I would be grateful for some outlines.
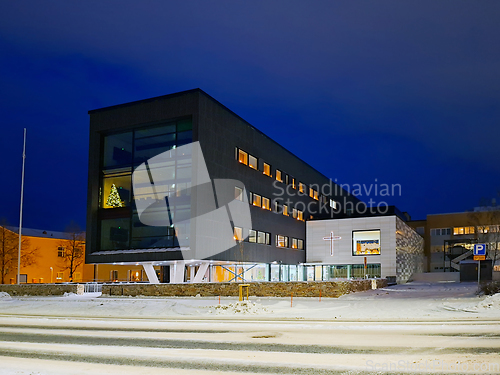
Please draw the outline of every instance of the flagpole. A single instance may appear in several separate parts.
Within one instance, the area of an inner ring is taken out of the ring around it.
[[[25,161],[26,153],[26,128],[24,128],[24,135],[22,163],[22,172],[21,191],[20,210],[19,233],[18,257],[17,278],[17,284],[20,285],[20,277],[21,255],[22,232],[22,224],[23,204],[24,182]]]

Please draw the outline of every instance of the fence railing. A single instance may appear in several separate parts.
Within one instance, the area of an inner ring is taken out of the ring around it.
[[[91,293],[102,292],[102,284],[94,283],[87,283],[85,284],[84,285],[84,293]]]

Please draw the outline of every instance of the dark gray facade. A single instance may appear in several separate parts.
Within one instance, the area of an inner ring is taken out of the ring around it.
[[[111,135],[133,131],[134,143],[137,151],[138,129],[146,129],[163,124],[177,127],[177,139],[183,133],[182,124],[192,123],[192,141],[200,144],[209,174],[211,179],[232,179],[242,181],[247,191],[272,200],[278,198],[279,204],[287,204],[288,216],[282,213],[282,206],[276,214],[272,201],[270,210],[250,204],[253,230],[270,233],[270,244],[252,243],[247,240],[223,252],[205,259],[223,261],[295,264],[305,261],[305,241],[306,231],[305,220],[316,217],[336,217],[345,215],[345,202],[359,203],[358,199],[349,195],[320,173],[205,93],[197,89],[165,96],[90,111],[90,142],[87,229],[87,242],[86,263],[139,262],[156,262],[182,259],[182,253],[173,246],[169,251],[148,251],[139,245],[134,248],[134,240],[129,238],[127,248],[104,249],[105,236],[109,236],[108,226],[103,225],[104,220],[112,221],[131,216],[130,222],[124,221],[131,229],[118,232],[118,236],[133,236],[134,226],[134,212],[133,191],[125,194],[131,198],[128,205],[111,209],[103,207],[106,172],[103,166],[106,150],[105,139]],[[238,160],[239,150],[257,158],[256,170]],[[289,238],[287,247],[276,247],[277,234]],[[292,248],[292,239],[303,240],[302,249]],[[294,219],[296,206],[302,212],[303,220]],[[191,211],[196,210],[195,196],[190,197]],[[264,174],[264,162],[270,166],[270,176]],[[299,182],[305,187],[305,195],[299,195]],[[310,186],[316,190],[316,197],[309,197]],[[281,172],[281,182],[276,181],[277,170]],[[335,210],[330,207],[330,200],[337,202]],[[330,186],[324,195],[321,190],[323,186]],[[191,227],[191,237],[197,235]],[[132,169],[138,165],[131,162]],[[288,188],[283,195],[279,194]]]

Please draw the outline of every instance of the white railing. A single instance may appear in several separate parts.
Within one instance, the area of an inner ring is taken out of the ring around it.
[[[84,293],[91,293],[102,292],[102,284],[94,283],[87,283],[85,284],[84,285]]]

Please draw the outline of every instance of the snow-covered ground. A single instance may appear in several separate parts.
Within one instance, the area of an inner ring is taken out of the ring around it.
[[[169,373],[176,374],[243,373],[346,374],[379,373],[386,369],[396,373],[416,372],[439,373],[500,373],[500,295],[477,297],[475,283],[411,283],[348,295],[337,299],[323,298],[250,298],[250,301],[239,302],[234,297],[222,297],[220,306],[217,297],[161,298],[99,297],[95,294],[80,296],[72,294],[59,297],[11,297],[0,292],[0,374],[38,375],[79,374],[144,374]]]
[[[80,296],[73,293],[58,297],[20,297],[0,296],[0,305],[2,314],[16,314],[61,316],[68,317],[148,317],[153,318],[186,317],[215,318],[219,315],[229,318],[233,315],[239,319],[247,317],[254,319],[284,319],[353,320],[364,321],[449,320],[500,318],[500,308],[498,295],[490,297],[476,295],[477,287],[475,283],[410,283],[391,287],[346,295],[339,298],[300,298],[250,297],[250,304],[244,308],[239,308],[237,297],[221,297],[221,307],[217,297],[141,297],[137,298],[125,297],[100,297],[96,292]]]

